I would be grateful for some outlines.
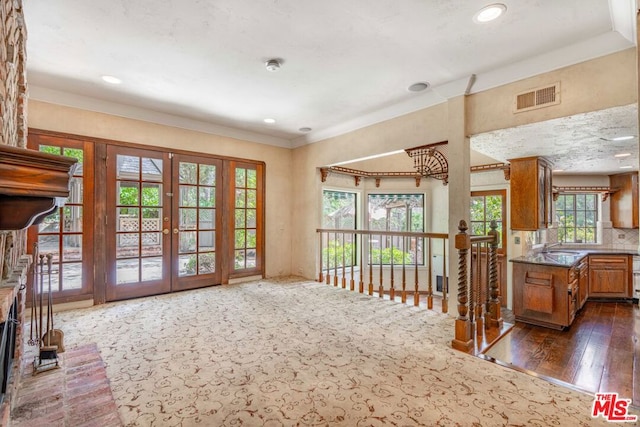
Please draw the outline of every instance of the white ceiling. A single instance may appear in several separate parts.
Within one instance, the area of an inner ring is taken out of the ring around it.
[[[45,1],[23,0],[28,35],[27,58],[30,98],[292,148],[433,105],[464,92],[473,73],[477,77],[471,93],[634,46],[636,0],[499,0],[507,6],[506,14],[493,23],[475,24],[471,17],[492,0],[253,0],[51,0]],[[263,65],[269,58],[282,58],[281,70],[271,73]],[[407,86],[420,81],[430,82],[430,89],[417,93],[408,92]],[[102,82],[101,75],[114,75],[124,81],[115,87]],[[276,124],[264,124],[263,118],[275,118]],[[303,127],[313,128],[310,132],[298,131]]]

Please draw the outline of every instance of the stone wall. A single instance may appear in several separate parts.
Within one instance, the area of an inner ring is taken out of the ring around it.
[[[26,29],[22,5],[22,0],[0,0],[0,143],[25,148],[27,140],[27,116],[26,112],[28,95],[26,77]],[[26,251],[26,230],[1,230],[0,235],[0,282],[11,280],[10,273],[18,267],[18,261]],[[23,334],[19,334],[12,375],[4,401],[0,406],[0,425],[7,426],[9,421],[12,400],[16,394],[17,380],[20,376]],[[19,319],[24,319],[24,290],[20,297],[21,313],[17,314]],[[20,322],[18,327],[19,333],[24,322]]]

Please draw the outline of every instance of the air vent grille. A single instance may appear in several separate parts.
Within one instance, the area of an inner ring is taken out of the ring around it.
[[[524,92],[516,95],[515,106],[515,112],[521,112],[553,105],[559,104],[560,100],[560,84],[557,83],[551,86],[539,88]]]

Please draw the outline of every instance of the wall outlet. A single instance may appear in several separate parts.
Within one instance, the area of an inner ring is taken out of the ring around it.
[[[520,237],[518,236],[517,235],[514,239],[514,244],[515,244],[519,245],[520,243]]]

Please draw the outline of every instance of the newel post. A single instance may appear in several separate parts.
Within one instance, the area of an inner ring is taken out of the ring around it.
[[[455,247],[458,252],[458,293],[457,297],[458,303],[458,317],[455,322],[455,337],[452,341],[452,347],[458,350],[469,352],[473,346],[472,326],[470,320],[467,315],[469,311],[468,300],[468,253],[471,246],[470,236],[466,232],[468,228],[465,221],[461,220],[458,227],[459,232],[455,237]]]
[[[488,326],[501,328],[503,325],[503,320],[501,316],[501,302],[499,292],[497,277],[497,250],[500,240],[500,234],[497,230],[497,224],[495,220],[492,220],[490,224],[490,230],[487,235],[494,237],[489,247],[489,256],[488,260],[489,264],[489,295],[490,299],[487,305],[485,320],[485,325]]]

